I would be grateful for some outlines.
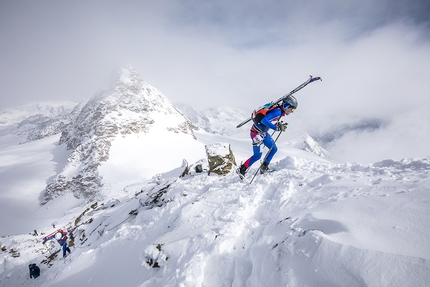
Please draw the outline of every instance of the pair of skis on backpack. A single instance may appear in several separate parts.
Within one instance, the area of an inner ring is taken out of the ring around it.
[[[321,77],[313,77],[310,75],[308,79],[300,85],[287,94],[278,99],[267,104],[265,106],[266,109],[269,109],[274,106],[278,104],[288,97],[294,94],[305,87],[309,84],[318,80],[322,81]],[[236,128],[240,128],[241,127],[250,121],[251,121],[252,117],[250,117],[239,124]]]

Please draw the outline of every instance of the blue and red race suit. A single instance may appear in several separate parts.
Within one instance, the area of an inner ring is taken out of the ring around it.
[[[252,140],[253,150],[253,155],[243,164],[247,169],[254,163],[260,159],[262,155],[262,153],[260,149],[260,145],[263,144],[269,149],[271,149],[265,160],[267,164],[271,161],[274,155],[278,150],[276,145],[273,139],[269,133],[268,134],[269,129],[277,130],[277,124],[281,117],[285,115],[285,113],[281,106],[274,109],[267,113],[265,117],[258,123],[254,123],[250,131],[250,136]]]
[[[63,255],[64,258],[66,256],[66,252],[67,250],[70,254],[70,247],[69,249],[67,245],[67,241],[68,237],[67,236],[68,232],[62,230],[58,230],[58,232],[51,235],[46,236],[43,240],[43,244],[46,242],[55,238],[60,246],[62,247]],[[56,239],[55,237],[57,233],[61,233],[61,237],[60,239]]]

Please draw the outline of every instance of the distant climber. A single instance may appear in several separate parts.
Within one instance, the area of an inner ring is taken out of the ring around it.
[[[51,235],[49,235],[43,239],[43,244],[44,244],[48,241],[55,238],[59,244],[62,248],[63,253],[63,257],[65,257],[67,256],[66,251],[70,254],[71,253],[70,249],[67,245],[67,241],[68,237],[67,236],[68,232],[64,231],[60,229],[55,233]],[[71,238],[73,238],[73,234],[71,232],[70,234]]]
[[[34,278],[35,279],[40,276],[40,268],[34,263],[30,264],[29,265],[30,278]]]

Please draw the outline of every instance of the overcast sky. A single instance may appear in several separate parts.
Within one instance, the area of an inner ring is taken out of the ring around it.
[[[229,0],[221,1],[185,0],[129,1],[125,0],[41,1],[0,0],[0,110],[34,101],[61,100],[78,101],[89,98],[98,91],[112,72],[124,63],[129,63],[137,69],[144,80],[160,90],[172,101],[187,103],[197,108],[213,106],[234,106],[250,109],[280,97],[307,79],[308,75],[321,76],[324,81],[313,84],[298,94],[302,117],[307,116],[325,129],[334,122],[338,124],[358,118],[376,118],[386,120],[392,130],[395,119],[404,118],[414,123],[416,119],[411,115],[419,113],[421,120],[430,122],[426,115],[430,104],[430,23],[430,1],[398,0],[312,0],[290,1],[273,0],[259,1]],[[424,139],[428,138],[428,126],[420,129]]]

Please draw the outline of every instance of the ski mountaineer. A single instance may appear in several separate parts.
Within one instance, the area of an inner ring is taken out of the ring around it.
[[[40,268],[34,263],[30,264],[29,265],[30,278],[34,278],[35,279],[40,276]]]
[[[280,119],[284,116],[286,116],[294,112],[298,105],[296,98],[291,95],[284,99],[281,103],[265,109],[264,107],[258,110],[254,111],[252,118],[254,123],[250,131],[250,136],[252,140],[253,151],[253,155],[240,166],[236,171],[242,180],[244,178],[247,171],[252,165],[254,163],[260,159],[262,155],[260,148],[261,144],[264,144],[270,151],[261,166],[260,173],[263,174],[269,170],[269,164],[273,157],[277,151],[277,147],[271,135],[268,133],[269,129],[277,131],[285,131],[287,127],[287,123],[283,123]]]
[[[63,255],[63,257],[66,257],[66,251],[70,253],[69,254],[71,253],[70,249],[67,245],[67,241],[68,237],[67,236],[68,232],[64,231],[60,229],[60,230],[57,231],[57,233],[53,234],[48,237],[44,237],[43,241],[43,245],[44,244],[48,241],[55,238],[60,246],[62,247]],[[70,234],[72,238],[72,233],[70,233]]]

